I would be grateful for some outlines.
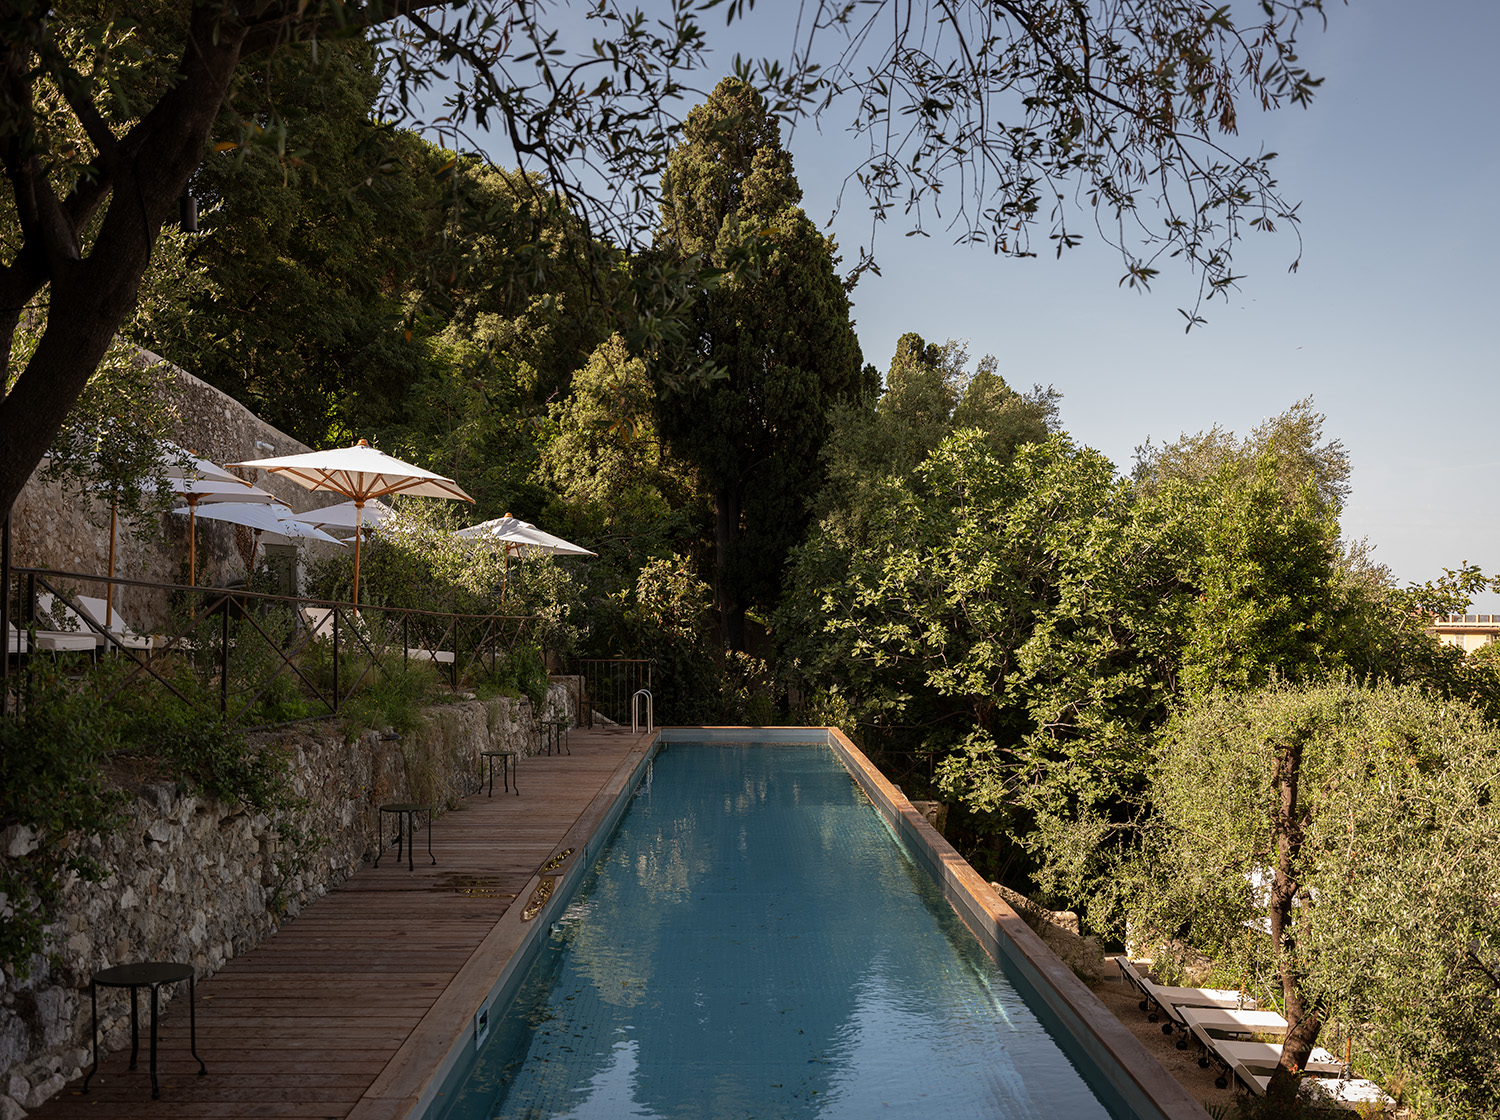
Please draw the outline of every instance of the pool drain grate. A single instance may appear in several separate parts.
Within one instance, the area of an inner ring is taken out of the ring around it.
[[[439,893],[454,893],[476,898],[510,900],[516,897],[516,893],[505,890],[498,880],[469,875],[449,875],[433,889]]]

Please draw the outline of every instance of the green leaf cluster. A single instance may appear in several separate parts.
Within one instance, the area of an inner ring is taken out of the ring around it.
[[[104,779],[101,763],[120,742],[119,719],[89,690],[73,690],[60,681],[33,680],[30,701],[21,712],[0,720],[0,834],[5,840],[0,859],[0,961],[22,978],[31,975],[46,948],[45,936],[66,885],[75,877],[97,882],[105,873],[91,850],[91,841],[118,825],[125,798]]]
[[[1172,710],[1191,696],[1375,668],[1364,637],[1386,624],[1392,609],[1386,584],[1338,541],[1337,512],[1348,468],[1340,446],[1321,443],[1321,418],[1303,401],[1241,442],[1218,430],[1144,453],[1134,477],[1122,478],[1100,454],[1047,431],[1055,401],[1050,394],[1016,395],[984,364],[967,383],[955,374],[957,352],[905,337],[872,416],[852,413],[830,442],[830,478],[818,526],[795,556],[791,590],[778,617],[778,634],[808,688],[844,697],[870,750],[909,775],[915,787],[956,803],[955,832],[980,862],[1068,905],[1098,904],[1092,918],[1104,928],[1112,921],[1106,876],[1149,778],[1151,746]],[[986,426],[954,429],[974,415],[990,418]],[[991,408],[967,407],[980,388]]]

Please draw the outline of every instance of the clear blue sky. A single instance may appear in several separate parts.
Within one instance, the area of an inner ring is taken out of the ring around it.
[[[883,276],[864,278],[855,292],[855,315],[865,358],[884,370],[902,331],[966,340],[974,357],[993,352],[1012,385],[1051,384],[1063,393],[1062,421],[1076,439],[1104,451],[1122,471],[1146,437],[1164,441],[1218,424],[1241,434],[1308,394],[1326,416],[1325,436],[1343,440],[1354,462],[1353,493],[1342,520],[1346,538],[1366,537],[1400,582],[1425,580],[1465,559],[1500,570],[1500,528],[1491,510],[1500,455],[1488,421],[1500,418],[1496,250],[1500,248],[1500,221],[1493,198],[1500,181],[1500,129],[1492,52],[1500,37],[1500,5],[1488,0],[1355,0],[1347,6],[1329,0],[1329,29],[1304,34],[1301,57],[1327,82],[1311,110],[1290,109],[1261,119],[1242,112],[1243,135],[1276,151],[1284,191],[1302,202],[1303,262],[1294,276],[1285,271],[1297,248],[1290,237],[1259,237],[1236,258],[1236,271],[1248,273],[1240,292],[1207,308],[1208,325],[1185,335],[1177,307],[1191,305],[1193,277],[1166,272],[1149,295],[1119,288],[1119,258],[1098,247],[1021,262],[949,243],[937,229],[931,239],[901,238],[899,226],[887,230],[875,247]],[[789,139],[810,217],[827,222],[840,181],[855,154],[841,135],[801,126]],[[784,51],[793,4],[761,1],[750,23],[725,39],[723,72],[736,50],[751,54]],[[830,226],[852,261],[869,228],[858,198]],[[1490,596],[1475,609],[1500,611],[1500,596]]]

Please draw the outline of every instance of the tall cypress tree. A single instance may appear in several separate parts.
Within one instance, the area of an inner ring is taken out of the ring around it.
[[[774,602],[780,593],[786,553],[802,537],[810,519],[808,500],[821,486],[820,451],[829,430],[829,410],[837,401],[875,390],[874,371],[863,372],[847,291],[835,271],[836,247],[803,213],[791,157],[781,146],[779,125],[752,86],[731,77],[720,82],[707,102],[688,114],[684,142],[672,152],[663,182],[659,249],[676,257],[731,271],[702,294],[693,314],[690,360],[713,363],[725,376],[681,392],[659,392],[660,428],[676,453],[697,467],[716,504],[715,592],[726,646],[742,651],[746,607]]]

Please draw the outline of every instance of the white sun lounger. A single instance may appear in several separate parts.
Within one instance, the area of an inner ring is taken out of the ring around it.
[[[1162,1027],[1163,1033],[1170,1034],[1174,1025],[1185,1032],[1188,1028],[1178,1009],[1188,1007],[1205,1007],[1256,1010],[1256,1001],[1245,993],[1233,990],[1158,985],[1140,972],[1123,955],[1115,959],[1123,979],[1141,995],[1140,1008],[1148,1013],[1149,1021],[1155,1022],[1160,1017],[1165,1017]],[[1177,1043],[1180,1049],[1186,1048],[1185,1038]]]
[[[90,631],[77,632],[67,631],[37,630],[35,634],[36,650],[54,653],[67,652],[96,652],[98,643],[96,634]],[[30,649],[30,640],[27,631],[8,625],[7,654],[27,654]]]
[[[69,632],[77,637],[87,638],[92,645],[106,648],[121,648],[138,651],[154,649],[163,642],[159,637],[141,634],[125,622],[118,610],[110,611],[104,598],[78,595],[72,597],[72,603],[63,603],[64,615],[77,623],[77,632]],[[43,612],[53,613],[57,602],[54,596],[45,592],[37,595],[37,605]],[[86,646],[71,646],[67,648],[89,648]],[[38,646],[46,648],[42,643],[39,635]],[[109,622],[107,628],[105,621],[108,616]]]
[[[107,629],[112,640],[102,640],[105,649],[115,645],[131,650],[151,650],[165,643],[163,636],[142,634],[124,620],[118,608],[110,612],[105,599],[97,597],[76,596],[78,608],[94,621],[100,629]],[[109,627],[105,626],[106,617],[110,620]]]
[[[405,652],[407,657],[412,660],[431,660],[441,664],[452,664],[455,660],[455,655],[452,651],[440,650],[429,650],[422,648],[408,648]]]
[[[1231,1073],[1249,1086],[1253,1073],[1274,1070],[1281,1060],[1282,1047],[1280,1043],[1234,1040],[1215,1037],[1199,1018],[1212,1012],[1204,1009],[1182,1008],[1180,1012],[1201,1049],[1199,1060],[1200,1067],[1206,1068],[1211,1061],[1218,1061],[1222,1071],[1216,1081],[1220,1088],[1228,1086],[1228,1078]],[[1339,1075],[1343,1072],[1343,1064],[1324,1048],[1314,1047],[1304,1068],[1307,1073]]]
[[[334,608],[324,607],[304,607],[300,611],[313,638],[321,640],[333,640],[333,618]],[[406,659],[422,661],[428,660],[445,665],[452,665],[455,660],[455,655],[452,651],[442,650],[430,650],[417,647],[404,649]]]
[[[1276,1011],[1242,1010],[1227,1008],[1212,1007],[1208,1008],[1190,1008],[1193,1021],[1205,1031],[1222,1033],[1226,1035],[1266,1035],[1279,1037],[1284,1036],[1289,1022]]]
[[[93,652],[98,646],[93,634],[62,631],[37,631],[37,649],[48,652]],[[30,640],[28,632],[7,624],[7,655],[27,654],[30,650]]]

